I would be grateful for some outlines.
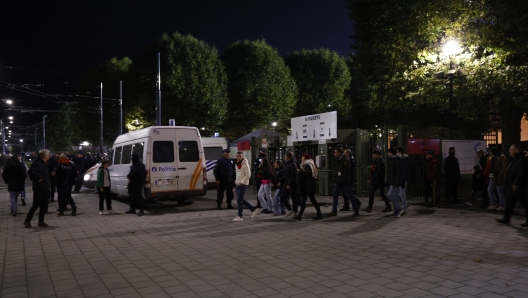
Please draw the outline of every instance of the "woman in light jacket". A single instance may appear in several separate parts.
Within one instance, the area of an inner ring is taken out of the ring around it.
[[[248,161],[244,157],[243,152],[237,152],[236,157],[237,161],[235,166],[236,174],[236,182],[235,180],[237,197],[238,212],[238,216],[232,221],[237,222],[243,221],[243,207],[245,206],[250,209],[252,213],[251,217],[254,218],[257,216],[257,209],[244,199],[244,195],[248,187],[251,174]]]

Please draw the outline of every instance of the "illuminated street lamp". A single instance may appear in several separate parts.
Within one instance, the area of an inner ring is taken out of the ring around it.
[[[23,141],[23,139],[20,139],[21,144]]]
[[[278,126],[277,125],[277,122],[273,122],[272,125],[274,127]]]
[[[9,99],[5,101],[7,104],[12,104],[13,102],[13,101]]]
[[[8,118],[9,120],[13,120],[13,116],[9,116]]]

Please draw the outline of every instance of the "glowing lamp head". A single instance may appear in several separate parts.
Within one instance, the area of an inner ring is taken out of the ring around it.
[[[462,49],[458,43],[458,42],[454,40],[449,40],[451,41],[446,42],[443,47],[443,53],[446,55],[452,55],[459,54],[462,50]]]

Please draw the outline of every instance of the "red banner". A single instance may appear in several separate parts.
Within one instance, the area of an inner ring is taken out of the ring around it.
[[[412,138],[414,139],[408,139],[407,150],[409,155],[410,154],[425,154],[425,152],[431,150],[435,152],[435,154],[439,154],[440,152],[440,139],[416,139]]]
[[[242,141],[237,143],[238,150],[241,151],[250,150],[251,148],[250,141],[248,140],[244,141]]]

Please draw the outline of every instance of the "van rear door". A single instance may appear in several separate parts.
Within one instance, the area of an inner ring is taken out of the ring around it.
[[[158,192],[167,192],[176,191],[178,188],[178,181],[177,158],[176,154],[177,150],[177,144],[175,136],[175,129],[161,129],[157,128],[151,130],[151,139],[152,157],[150,165],[150,172],[151,190],[153,193]]]
[[[194,129],[177,129],[176,133],[177,149],[176,147],[178,178],[178,186],[179,190],[203,190],[203,159],[201,140],[196,130]]]

